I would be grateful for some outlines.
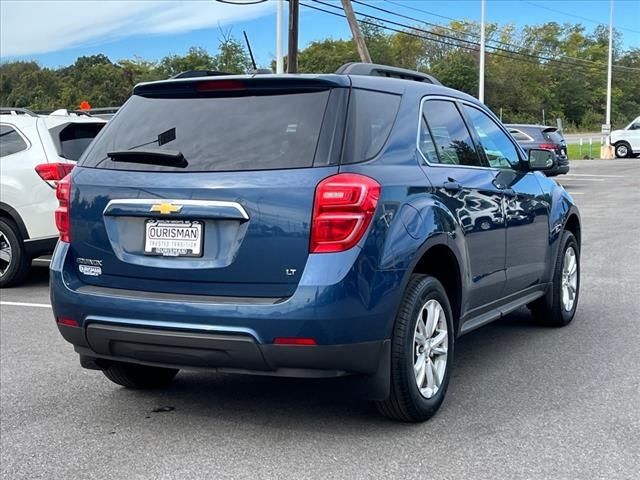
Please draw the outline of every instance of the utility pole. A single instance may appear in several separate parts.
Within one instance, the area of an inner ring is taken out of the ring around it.
[[[276,73],[280,74],[284,73],[283,48],[283,8],[284,0],[276,0],[276,36],[277,34],[276,43]]]
[[[372,63],[370,55],[361,31],[358,24],[352,7],[351,0],[341,0],[343,8],[351,30],[353,38],[357,48],[361,61],[367,63]]]
[[[480,55],[479,78],[479,97],[480,102],[484,103],[485,79],[485,45],[486,41],[485,32],[485,0],[481,0],[481,20]]]
[[[613,158],[612,148],[610,144],[611,118],[611,101],[612,79],[612,60],[613,38],[613,0],[610,0],[609,36],[608,57],[607,84],[606,113],[606,117],[605,124],[607,125],[606,130],[606,146],[602,154],[602,158],[606,158],[608,159]],[[605,129],[603,129],[603,133],[605,133]]]
[[[287,73],[297,73],[298,61],[297,62],[298,52],[298,40],[299,18],[299,0],[289,0],[289,18],[288,41]]]

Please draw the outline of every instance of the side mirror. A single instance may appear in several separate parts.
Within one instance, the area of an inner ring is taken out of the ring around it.
[[[556,165],[556,155],[553,151],[542,149],[529,149],[528,154],[529,171],[548,171],[553,169]]]

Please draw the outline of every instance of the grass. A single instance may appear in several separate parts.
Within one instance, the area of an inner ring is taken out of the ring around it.
[[[579,143],[572,143],[567,145],[567,152],[570,160],[577,160],[582,159],[588,156],[591,158],[598,158],[600,155],[600,148],[601,146],[600,141],[594,141],[591,148],[591,155],[589,155],[590,150],[588,142],[584,142],[582,148],[582,152],[580,152],[580,147]]]

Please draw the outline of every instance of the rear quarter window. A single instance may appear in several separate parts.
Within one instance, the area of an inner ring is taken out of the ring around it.
[[[105,123],[71,123],[61,130],[58,135],[59,145],[59,154],[66,159],[77,161],[100,131],[104,127]]]
[[[388,138],[394,124],[399,108],[401,96],[393,94],[357,89],[353,89],[350,97],[348,110],[347,132],[342,163],[354,163],[368,160],[378,155]]]

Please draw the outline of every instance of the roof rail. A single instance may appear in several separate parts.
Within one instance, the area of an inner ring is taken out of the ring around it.
[[[184,71],[170,77],[170,79],[193,78],[198,77],[211,76],[215,76],[232,75],[231,73],[218,71],[204,70],[191,70],[187,71]]]
[[[39,116],[38,115],[32,111],[24,108],[2,107],[0,107],[0,114],[19,115],[21,114],[24,115],[35,117]]]
[[[353,62],[342,65],[335,73],[337,74],[352,75],[379,76],[403,79],[439,85],[443,85],[436,78],[431,75],[407,69],[378,64]]]

